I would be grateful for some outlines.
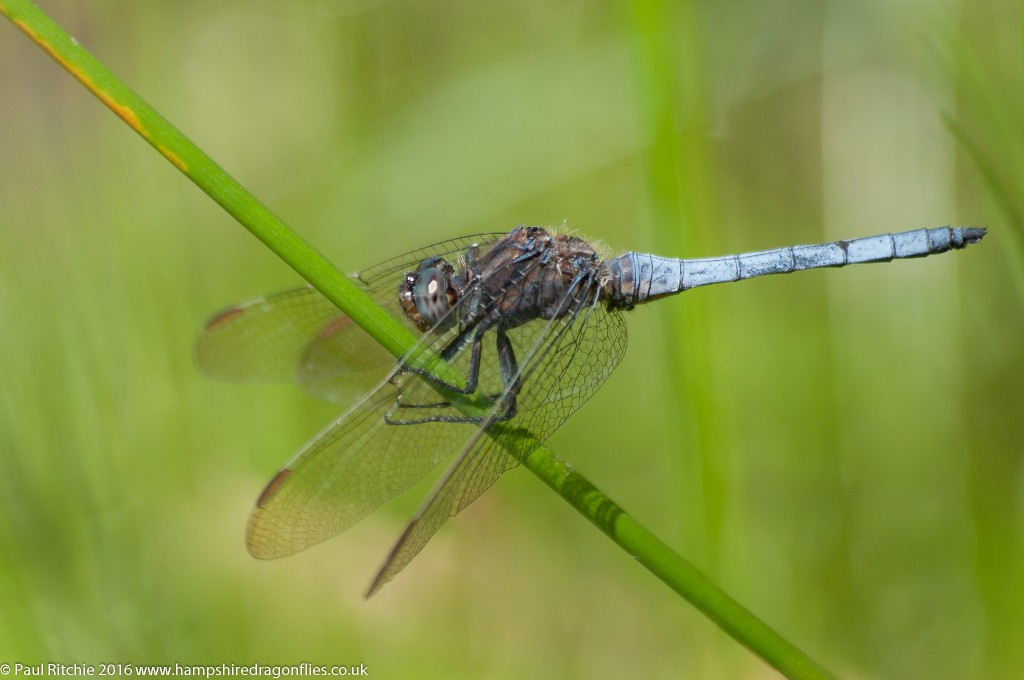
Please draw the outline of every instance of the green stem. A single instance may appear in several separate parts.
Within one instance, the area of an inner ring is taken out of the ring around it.
[[[0,0],[0,11],[194,183],[393,354],[400,357],[414,346],[417,338],[370,299],[343,274],[286,225],[28,0]],[[655,575],[705,613],[727,632],[789,678],[828,678],[829,674],[716,586],[546,448],[540,447],[524,462],[527,467]]]

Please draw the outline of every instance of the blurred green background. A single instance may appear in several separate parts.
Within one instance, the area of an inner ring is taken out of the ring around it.
[[[566,225],[614,250],[697,257],[945,224],[987,224],[991,233],[980,246],[936,258],[776,277],[699,290],[630,313],[631,348],[603,390],[549,441],[551,447],[766,621],[833,671],[851,678],[1016,678],[1024,675],[1024,336],[1021,216],[1024,212],[1024,91],[1020,2],[921,2],[451,3],[357,0],[147,2],[50,0],[41,7],[323,252],[348,271],[443,238],[528,224]],[[6,22],[0,31],[0,661],[366,664],[375,677],[773,677],[773,672],[655,580],[524,470],[515,471],[441,532],[411,567],[370,602],[360,595],[427,486],[396,500],[338,539],[293,558],[264,564],[249,557],[241,541],[246,516],[264,483],[290,455],[338,412],[288,386],[234,386],[207,381],[192,366],[192,343],[208,314],[233,302],[299,284],[299,279]]]

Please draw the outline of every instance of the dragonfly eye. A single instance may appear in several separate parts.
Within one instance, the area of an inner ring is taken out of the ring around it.
[[[449,312],[454,302],[454,296],[448,280],[439,268],[431,267],[418,272],[412,291],[415,307],[426,324],[432,327],[442,321]]]
[[[443,323],[449,326],[454,323],[454,315],[448,314],[455,306],[461,292],[456,271],[448,261],[436,255],[423,260],[415,272],[407,272],[399,288],[399,303],[409,319],[423,332]]]

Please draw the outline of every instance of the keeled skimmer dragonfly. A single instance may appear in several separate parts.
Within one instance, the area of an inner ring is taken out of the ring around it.
[[[246,540],[251,555],[274,559],[304,550],[349,528],[379,506],[411,486],[453,453],[454,461],[408,525],[369,588],[368,597],[401,571],[445,522],[475,500],[506,471],[516,466],[595,393],[623,356],[627,335],[622,312],[642,303],[704,285],[801,270],[924,256],[974,244],[986,234],[982,228],[937,228],[713,258],[684,260],[632,253],[604,260],[581,237],[521,226],[509,233],[494,233],[454,239],[388,260],[353,277],[376,301],[423,335],[415,348],[398,362],[316,290],[306,287],[241,304],[212,317],[199,337],[196,354],[199,367],[215,378],[238,381],[295,381],[314,396],[354,405],[288,462],[261,492],[247,526]],[[427,371],[428,357],[444,359],[450,371]]]

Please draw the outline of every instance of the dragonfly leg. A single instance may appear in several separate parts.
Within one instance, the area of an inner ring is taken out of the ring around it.
[[[479,379],[482,345],[485,329],[478,328],[473,331],[471,352],[466,382],[464,386],[452,384],[438,378],[433,374],[425,370],[408,367],[409,371],[418,375],[426,381],[444,390],[458,394],[470,395],[476,391]],[[446,400],[427,402],[422,401],[414,402],[404,401],[405,394],[400,392],[396,399],[396,406],[401,409],[445,409],[451,407],[451,403]],[[463,332],[441,352],[441,358],[449,362],[463,347],[470,336],[470,332]],[[431,416],[424,419],[418,419],[414,422],[425,422],[441,419],[462,422],[478,422],[480,418],[461,420],[448,417],[440,418]],[[415,421],[399,420],[390,421],[394,424],[410,424]]]
[[[498,422],[511,420],[517,413],[516,399],[521,387],[518,364],[511,341],[503,328],[497,328],[496,333],[497,356],[504,390],[487,396],[498,407],[495,418]],[[485,420],[483,416],[466,416],[456,413],[449,401],[411,403],[403,400],[404,394],[400,393],[396,398],[394,412],[385,414],[384,419],[390,425],[407,425],[431,422],[447,422],[479,424]],[[423,371],[414,371],[438,387],[459,393],[471,394],[478,387],[484,330],[480,330],[473,337],[466,387],[452,386]],[[422,413],[429,410],[446,411],[412,418],[396,416],[399,412],[406,409],[420,409]],[[448,349],[457,348],[466,341],[464,337],[451,344]],[[441,353],[443,359],[449,354],[447,350]]]
[[[394,407],[384,414],[384,421],[390,425],[411,425],[434,422],[464,423],[478,425],[484,420],[484,416],[469,416],[461,413],[453,407],[450,401],[442,399],[430,402],[422,401],[413,402],[408,400],[405,391],[400,391],[395,398]],[[479,332],[474,338],[470,364],[470,372],[465,387],[451,385],[428,372],[411,368],[409,372],[414,373],[437,388],[460,394],[470,394],[475,392],[479,376],[479,358],[483,333]],[[407,410],[424,415],[412,417],[402,414]],[[459,340],[464,344],[465,340],[462,336],[448,348],[459,346]],[[449,353],[446,349],[441,358],[449,359],[445,355]]]
[[[476,391],[479,380],[483,338],[487,328],[481,326],[475,330],[473,337],[469,365],[467,372],[465,387],[461,388],[451,385],[439,380],[437,381],[456,392],[463,394],[471,394]],[[442,355],[445,360],[448,361],[453,358],[458,349],[450,352],[447,349]]]
[[[502,375],[502,379],[505,389],[498,420],[503,421],[512,419],[517,414],[517,406],[516,399],[521,386],[518,364],[515,355],[513,346],[504,329],[499,327],[496,333],[496,340],[499,365]],[[502,395],[494,395],[495,400],[502,399]]]
[[[505,394],[507,402],[502,409],[501,420],[511,419],[516,413],[516,396],[520,388],[518,363],[515,357],[514,349],[504,328],[497,328],[496,335],[497,357],[502,376],[503,392],[488,395],[495,402]],[[466,383],[464,387],[450,384],[426,372],[416,371],[423,377],[444,389],[461,394],[471,394],[476,391],[479,381],[483,339],[486,329],[479,329],[473,338]],[[440,356],[447,361],[460,349],[465,340],[456,339]],[[402,404],[403,407],[424,408],[451,405],[446,401],[435,404]]]
[[[439,378],[432,373],[426,370],[407,365],[405,369],[418,375],[433,384],[447,391],[465,395],[471,394],[476,391],[479,379],[483,337],[486,331],[486,327],[478,327],[461,332],[440,354],[440,358],[449,363],[463,348],[467,341],[472,340],[470,360],[464,385],[453,384]]]

